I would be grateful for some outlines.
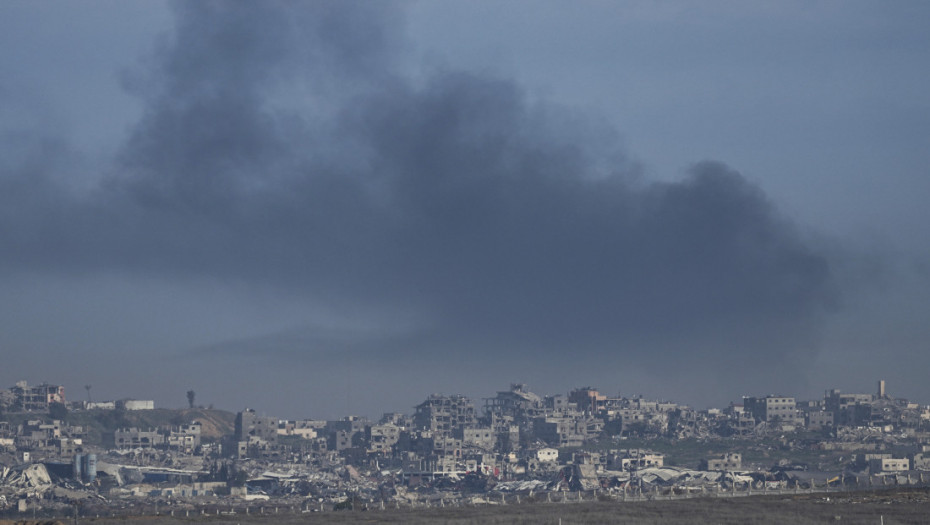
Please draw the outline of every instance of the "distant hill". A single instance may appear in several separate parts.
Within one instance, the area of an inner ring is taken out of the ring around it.
[[[217,440],[234,432],[235,414],[224,410],[197,408],[191,409],[162,409],[129,411],[123,410],[105,410],[69,411],[66,418],[66,424],[83,426],[87,433],[86,442],[91,445],[112,446],[113,431],[119,428],[135,427],[144,429],[182,425],[197,421],[202,424],[202,438],[207,441]],[[51,419],[48,414],[36,413],[6,413],[4,419],[13,424],[19,424],[27,420],[41,419],[47,421]]]

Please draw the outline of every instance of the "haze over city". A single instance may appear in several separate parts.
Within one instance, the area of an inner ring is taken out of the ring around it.
[[[483,397],[517,380],[551,393],[589,384],[604,392],[661,396],[705,407],[770,392],[820,398],[825,384],[854,392],[885,378],[896,396],[928,400],[930,264],[930,70],[929,4],[921,2],[772,3],[418,2],[95,2],[0,2],[0,380],[5,388],[22,379],[68,385],[73,398],[89,383],[102,400],[131,393],[162,406],[183,406],[191,388],[200,402],[236,410],[246,406],[284,416],[321,418],[409,409],[431,391]]]

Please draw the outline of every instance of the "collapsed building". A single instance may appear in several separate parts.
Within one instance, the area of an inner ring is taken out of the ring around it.
[[[411,502],[461,498],[466,494],[512,494],[599,490],[609,494],[643,494],[656,490],[682,492],[808,486],[827,480],[861,479],[876,483],[921,483],[930,467],[930,433],[920,430],[921,422],[930,420],[927,407],[885,395],[848,395],[829,390],[822,400],[799,402],[788,396],[747,397],[725,409],[693,410],[683,405],[637,397],[607,396],[590,387],[573,390],[566,396],[539,396],[520,383],[486,400],[481,411],[464,395],[432,394],[409,414],[389,413],[376,422],[354,415],[335,420],[282,420],[246,409],[236,415],[233,434],[219,441],[203,441],[203,426],[198,422],[154,428],[119,428],[113,434],[113,450],[104,451],[86,442],[84,430],[60,421],[30,417],[20,425],[0,424],[0,465],[4,465],[0,495],[14,503],[27,485],[79,497],[94,494],[109,498],[169,498],[203,502],[205,498],[296,498],[307,498],[337,504],[355,500]],[[681,459],[636,446],[654,436],[713,444],[695,471],[680,465]],[[771,472],[757,459],[788,450],[806,450],[832,457],[857,453],[857,459],[826,466],[779,460]],[[804,424],[818,434],[793,434],[785,428]],[[837,419],[864,423],[860,428],[838,424]],[[903,443],[913,452],[902,458]],[[91,468],[90,457],[103,458]]]
[[[26,381],[19,381],[13,387],[9,389],[10,394],[8,398],[10,405],[10,409],[17,411],[30,412],[34,411],[47,412],[53,403],[66,404],[65,391],[63,386],[44,383],[30,387]]]

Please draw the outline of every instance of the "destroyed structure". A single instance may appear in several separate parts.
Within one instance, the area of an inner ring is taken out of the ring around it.
[[[18,417],[0,420],[0,512],[16,512],[26,505],[60,506],[82,501],[84,505],[110,506],[138,500],[154,500],[188,509],[220,501],[273,499],[307,508],[353,504],[408,505],[440,498],[449,502],[507,494],[561,494],[567,491],[593,491],[624,496],[664,490],[680,493],[781,488],[856,483],[858,487],[930,481],[930,440],[930,407],[887,395],[882,381],[875,394],[850,394],[828,389],[822,399],[806,401],[779,395],[748,397],[723,409],[696,410],[676,403],[603,394],[593,387],[579,388],[565,395],[538,395],[520,383],[478,404],[463,395],[431,394],[409,414],[387,413],[377,422],[353,415],[336,420],[287,420],[244,409],[235,416],[234,429],[226,436],[204,436],[202,422],[192,421],[154,428],[117,427],[101,439],[89,440],[87,429],[50,416],[60,404],[73,412],[153,410],[152,401],[67,402],[62,386],[18,384],[0,392],[0,412]],[[678,458],[675,444],[685,441],[708,452],[702,457]]]

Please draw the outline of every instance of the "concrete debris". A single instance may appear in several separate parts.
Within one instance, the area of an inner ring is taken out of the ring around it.
[[[43,464],[38,463],[10,469],[5,469],[4,478],[1,480],[4,485],[20,488],[45,488],[52,485],[52,481],[46,468]]]
[[[501,482],[494,486],[493,491],[505,493],[526,493],[537,492],[545,490],[549,487],[550,483],[542,480],[528,480],[522,481]]]
[[[354,482],[361,482],[362,478],[359,474],[356,468],[350,465],[346,465],[346,470],[348,474],[350,480]]]

